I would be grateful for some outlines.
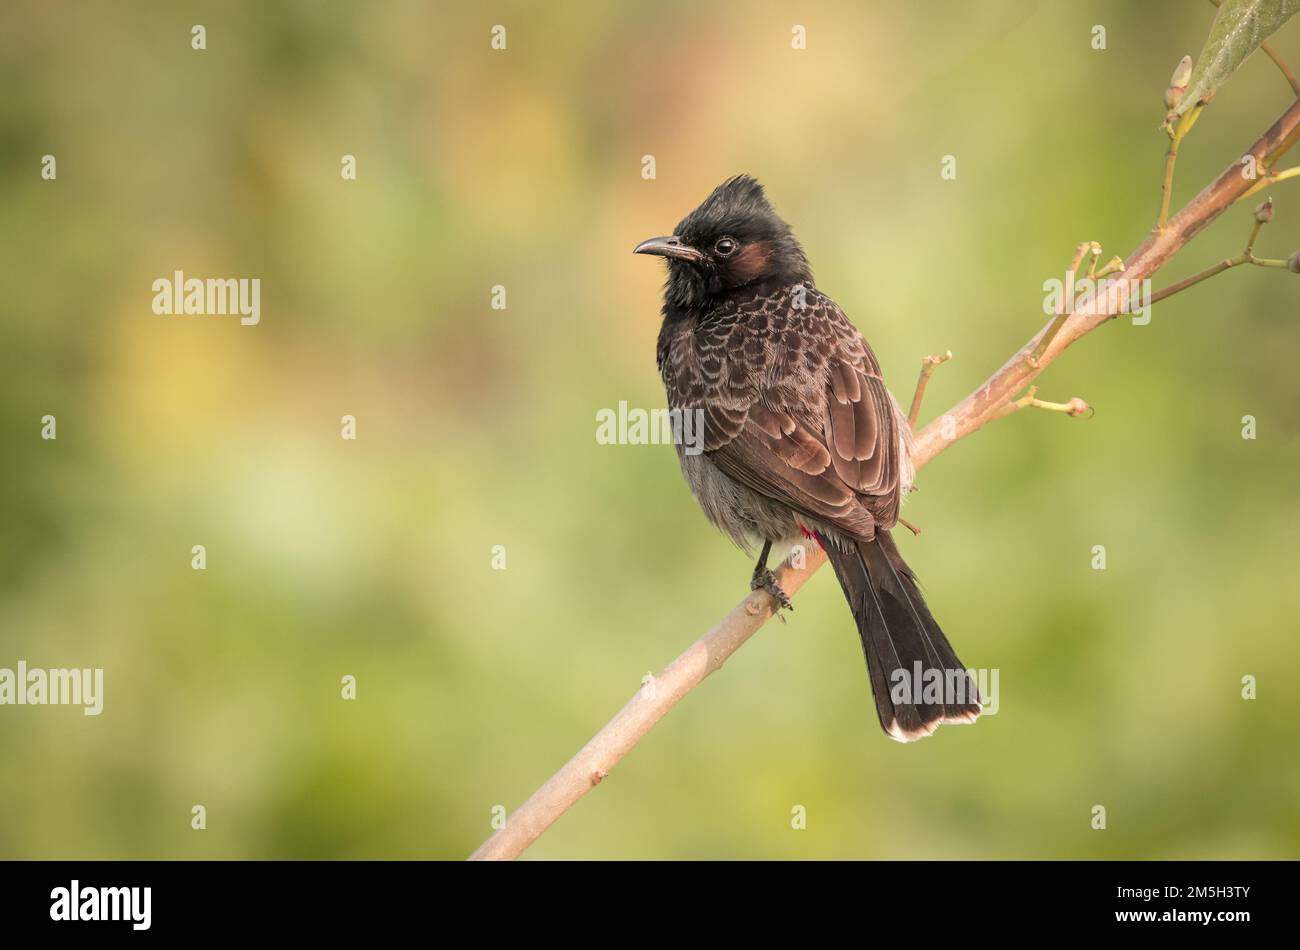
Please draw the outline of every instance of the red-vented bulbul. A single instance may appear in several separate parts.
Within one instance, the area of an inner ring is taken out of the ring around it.
[[[789,226],[774,212],[757,180],[741,175],[722,184],[668,236],[645,240],[634,252],[664,257],[669,268],[656,358],[672,410],[703,413],[703,453],[676,448],[687,484],[708,518],[745,551],[763,542],[751,586],[768,590],[785,608],[791,603],[765,564],[773,543],[814,536],[827,552],[859,629],[881,726],[893,738],[907,742],[931,734],[941,722],[973,722],[982,712],[977,688],[924,603],[914,575],[889,536],[913,474],[910,427],[884,384],[873,351],[836,303],[816,289],[806,256]]]

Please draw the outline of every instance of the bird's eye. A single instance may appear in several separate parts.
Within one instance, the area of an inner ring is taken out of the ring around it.
[[[737,243],[734,239],[727,237],[722,237],[714,244],[714,249],[717,254],[722,257],[726,257],[732,254],[737,248]]]

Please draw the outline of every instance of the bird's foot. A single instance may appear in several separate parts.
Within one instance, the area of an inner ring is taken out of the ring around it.
[[[778,602],[778,617],[781,610],[788,609],[793,610],[793,605],[790,598],[778,583],[775,574],[770,570],[765,569],[755,572],[751,580],[751,590],[764,590]]]

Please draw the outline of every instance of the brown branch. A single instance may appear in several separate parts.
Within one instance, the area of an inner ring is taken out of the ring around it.
[[[675,704],[706,677],[721,668],[727,659],[773,616],[776,602],[763,590],[751,592],[717,624],[673,661],[659,676],[646,683],[605,727],[507,820],[507,824],[471,855],[470,860],[514,859],[578,799],[597,784]],[[775,572],[780,587],[793,596],[826,560],[824,552],[813,542],[798,559],[804,566],[796,568],[789,557]]]
[[[1280,69],[1296,95],[1300,97],[1300,81],[1276,52],[1267,42],[1262,42],[1260,48]]]
[[[1104,324],[1127,306],[1132,282],[1151,278],[1169,259],[1232,205],[1253,183],[1241,176],[1239,164],[1234,161],[1168,222],[1166,230],[1153,233],[1125,259],[1124,280],[1119,282],[1113,300],[1100,294],[1077,309],[1050,344],[1036,366],[1027,361],[1047,327],[1016,352],[1001,369],[946,414],[925,427],[917,436],[914,459],[919,468],[955,442],[982,428],[998,409],[1035,379],[1057,356],[1082,336]],[[1248,151],[1258,159],[1268,156],[1280,157],[1300,135],[1300,100],[1296,101]]]
[[[717,669],[773,615],[775,603],[764,591],[755,591],[668,666],[658,678],[647,683],[599,733],[508,819],[507,824],[472,854],[471,859],[511,859],[517,857],[583,795],[601,781],[665,713],[701,681]],[[1077,308],[1052,339],[1035,365],[1027,359],[1049,328],[1045,326],[979,388],[918,434],[913,459],[918,470],[956,441],[981,428],[1073,342],[1110,319],[1127,304],[1127,280],[1121,293],[1114,298],[1115,311],[1096,305],[1113,301],[1095,296],[1089,306]],[[1232,204],[1249,186],[1235,162],[1169,221],[1167,228],[1151,234],[1126,260],[1126,277],[1139,280],[1148,278]],[[1279,156],[1300,132],[1300,103],[1299,99],[1249,150],[1258,158],[1268,155]],[[826,560],[823,551],[811,544],[795,567],[789,558],[777,571],[778,583],[793,595]]]

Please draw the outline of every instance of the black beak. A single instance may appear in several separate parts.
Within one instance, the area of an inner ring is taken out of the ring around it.
[[[704,256],[701,252],[690,246],[685,244],[676,236],[662,236],[643,241],[633,251],[637,254],[648,254],[694,262],[701,260]]]

